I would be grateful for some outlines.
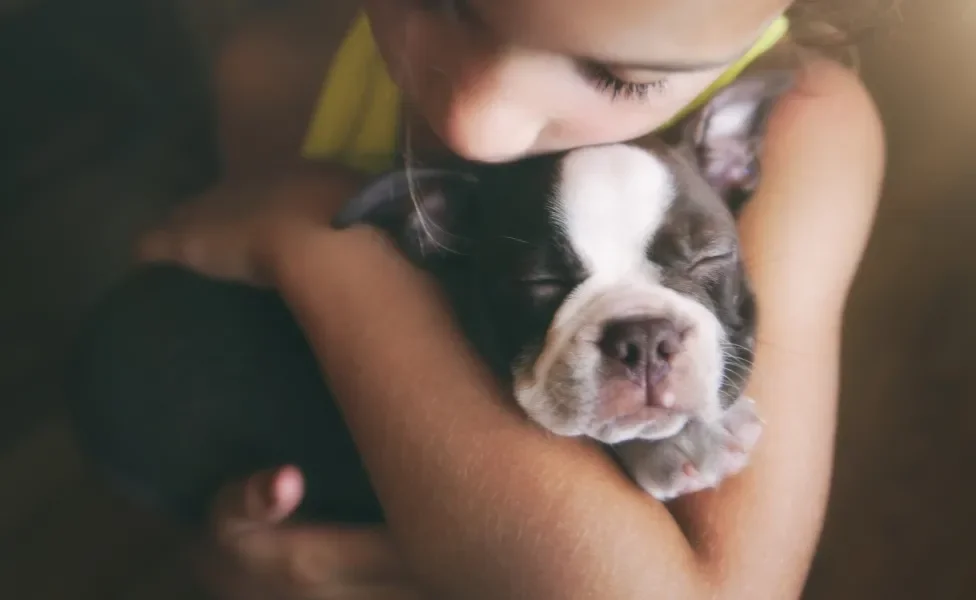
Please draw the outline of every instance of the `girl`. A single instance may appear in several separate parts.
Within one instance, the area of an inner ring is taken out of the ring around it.
[[[464,345],[433,288],[373,231],[330,231],[328,217],[368,172],[388,167],[398,143],[410,160],[444,148],[473,161],[507,161],[535,153],[635,138],[669,123],[755,62],[797,55],[789,32],[808,31],[819,0],[626,0],[364,0],[362,9],[351,2],[298,3],[241,32],[225,49],[215,69],[226,179],[141,242],[140,253],[147,260],[174,262],[204,275],[269,287],[271,291],[204,279],[173,268],[151,268],[133,276],[97,315],[78,355],[75,408],[82,439],[101,467],[127,490],[197,524],[207,518],[215,533],[208,563],[231,597],[316,598],[664,598],[781,599],[799,595],[821,526],[830,477],[842,308],[874,215],[883,167],[883,134],[871,99],[853,74],[835,63],[807,56],[799,62],[797,87],[777,104],[769,123],[760,188],[741,218],[743,252],[760,302],[760,341],[750,391],[768,425],[748,471],[722,486],[664,507],[639,492],[598,449],[578,440],[547,438],[518,414]],[[324,371],[387,516],[383,531],[283,523],[294,511],[343,490],[322,489],[321,461],[352,449],[341,433],[321,430],[329,420],[320,373]]]

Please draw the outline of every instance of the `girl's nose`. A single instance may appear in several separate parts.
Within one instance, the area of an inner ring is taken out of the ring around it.
[[[455,94],[448,100],[440,133],[445,144],[462,157],[472,160],[486,162],[502,162],[523,156],[533,149],[545,124],[545,118],[534,111],[527,105],[509,97],[501,90],[480,90],[473,94]]]
[[[489,51],[467,53],[453,65],[450,74],[441,81],[443,87],[438,90],[440,114],[433,117],[432,124],[447,145],[456,153],[468,159],[485,162],[502,162],[523,156],[534,148],[549,119],[549,106],[544,97],[539,97],[546,84],[539,79],[547,76],[531,56],[506,49],[493,48]]]

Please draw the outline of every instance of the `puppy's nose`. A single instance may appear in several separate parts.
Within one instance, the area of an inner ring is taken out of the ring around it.
[[[661,404],[662,397],[656,391],[670,373],[672,360],[682,347],[681,335],[673,321],[669,319],[656,318],[614,321],[607,323],[598,346],[607,359],[624,368],[628,378],[639,381],[647,386],[647,396],[649,404]]]

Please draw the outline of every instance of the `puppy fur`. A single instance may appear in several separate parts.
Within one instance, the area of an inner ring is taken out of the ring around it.
[[[383,176],[350,201],[335,223],[341,228],[364,222],[387,230],[414,262],[435,274],[444,287],[470,340],[514,393],[515,400],[532,420],[555,435],[590,437],[611,447],[631,476],[644,490],[663,500],[712,486],[743,468],[762,428],[751,401],[741,396],[749,374],[755,341],[756,306],[738,250],[735,213],[758,182],[758,159],[766,115],[773,100],[789,86],[789,76],[776,72],[745,77],[726,88],[681,126],[678,143],[666,143],[662,138],[579,149],[502,165],[471,165],[463,170],[406,169]]]

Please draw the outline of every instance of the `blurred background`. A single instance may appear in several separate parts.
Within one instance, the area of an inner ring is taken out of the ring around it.
[[[85,311],[125,270],[132,236],[213,175],[214,155],[205,83],[207,58],[234,17],[233,2],[214,0],[0,0],[0,491],[0,598],[22,600],[140,600],[202,597],[191,582],[178,539],[164,527],[119,500],[96,482],[79,460],[63,415],[60,366],[68,343]],[[806,594],[807,599],[973,599],[976,586],[976,486],[967,482],[976,465],[976,367],[970,365],[976,326],[976,12],[970,0],[917,0],[903,4],[901,24],[868,40],[861,49],[863,74],[883,111],[890,146],[888,178],[877,225],[849,304],[835,478],[827,525]]]

